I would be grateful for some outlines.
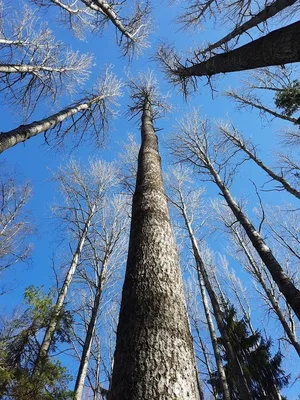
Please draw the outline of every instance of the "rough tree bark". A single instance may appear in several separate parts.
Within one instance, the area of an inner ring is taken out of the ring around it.
[[[212,286],[203,261],[201,257],[197,242],[190,222],[184,206],[183,206],[181,210],[186,226],[192,246],[194,256],[196,261],[199,284],[201,288],[201,280],[203,279],[206,289],[210,298],[218,328],[223,339],[229,365],[236,380],[236,389],[239,394],[241,400],[250,400],[252,397],[247,381],[242,368],[235,354],[230,342],[230,339],[227,332],[218,298]],[[229,394],[225,373],[220,376],[223,389],[224,399],[229,398],[230,400],[230,392]]]
[[[268,66],[281,65],[300,61],[300,43],[298,39],[300,35],[300,20],[288,26],[273,31],[265,36],[229,52],[216,55],[203,62],[197,63],[189,67],[180,67],[172,71],[174,75],[178,75],[181,78],[186,78],[194,76],[211,76],[219,73],[223,73],[247,70]]]
[[[95,103],[102,100],[106,96],[95,96],[92,100],[86,101],[74,106],[69,107],[61,111],[43,119],[31,123],[26,125],[22,125],[17,128],[7,132],[0,133],[0,153],[14,146],[19,143],[24,142],[29,139],[56,126],[74,115],[79,112],[83,112],[87,110]]]
[[[274,16],[283,10],[287,7],[292,5],[298,0],[277,0],[267,6],[257,14],[241,25],[238,26],[227,35],[218,41],[208,46],[203,50],[198,53],[203,54],[210,52],[215,49],[218,48],[227,43],[236,37],[242,34],[252,28],[266,21],[270,18]]]
[[[260,234],[254,227],[251,222],[243,212],[239,206],[232,197],[230,192],[211,163],[208,161],[208,167],[210,172],[214,179],[214,181],[221,191],[224,198],[230,209],[231,209],[237,220],[243,227],[252,244],[269,271],[273,279],[276,283],[280,291],[284,296],[288,304],[290,305],[298,319],[300,319],[300,291],[295,286],[292,281],[284,271],[278,262]]]
[[[192,341],[190,332],[176,247],[170,222],[168,208],[162,180],[161,165],[157,140],[153,126],[153,116],[150,101],[146,93],[144,100],[141,130],[142,142],[139,154],[137,179],[132,208],[132,218],[129,251],[119,320],[110,399],[136,400],[169,399],[198,399],[195,360]]]

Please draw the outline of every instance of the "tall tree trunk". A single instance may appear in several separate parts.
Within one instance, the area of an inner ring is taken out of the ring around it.
[[[232,375],[235,379],[235,386],[241,400],[251,400],[252,396],[247,381],[240,363],[235,354],[228,335],[225,323],[224,324],[223,316],[217,296],[210,282],[205,266],[201,257],[197,242],[195,238],[194,233],[186,212],[185,207],[183,207],[182,212],[188,232],[196,262],[199,284],[203,278],[203,280],[211,302],[219,331],[224,341],[224,345],[229,365],[232,371]],[[230,393],[227,392],[228,386],[225,374],[220,376],[220,380],[225,379],[222,383],[224,399],[229,398],[230,400]]]
[[[213,348],[217,368],[221,383],[223,395],[223,400],[229,400],[231,399],[226,377],[225,371],[223,366],[218,344],[216,332],[214,326],[209,307],[207,296],[205,290],[205,285],[202,277],[199,273],[199,269],[197,267],[198,275],[198,279],[202,298],[203,302],[204,310],[207,322],[211,340]]]
[[[90,319],[84,343],[78,371],[74,389],[74,400],[82,400],[82,393],[84,388],[84,384],[87,373],[90,356],[93,341],[98,313],[100,305],[103,290],[103,286],[105,279],[107,265],[105,260],[103,264],[96,291]]]
[[[76,250],[73,256],[71,264],[66,276],[58,297],[56,303],[52,317],[44,336],[40,349],[39,354],[34,367],[33,374],[39,373],[40,367],[42,370],[43,365],[47,358],[48,354],[55,331],[67,296],[68,291],[78,264],[81,253],[87,236],[90,225],[96,209],[96,205],[94,204],[85,223],[85,225],[78,242]]]
[[[227,43],[236,37],[242,34],[252,28],[266,21],[270,18],[274,16],[283,10],[287,7],[292,5],[298,0],[277,0],[267,6],[257,14],[241,25],[236,27],[233,31],[215,43],[210,45],[199,53],[203,54],[209,52]]]
[[[291,329],[276,299],[267,285],[262,274],[244,242],[238,232],[231,230],[237,239],[240,245],[243,250],[256,278],[263,289],[271,305],[274,312],[277,316],[285,332],[291,343],[300,357],[300,344],[297,339],[294,333]]]
[[[300,44],[299,40],[300,34],[300,20],[290,25],[271,32],[265,36],[249,43],[234,50],[211,57],[206,61],[195,64],[189,67],[181,67],[173,72],[182,78],[194,76],[211,76],[220,73],[224,73],[238,71],[249,70],[262,67],[287,64],[300,61]]]
[[[131,228],[129,250],[117,335],[110,399],[134,400],[171,399],[198,399],[198,395],[195,360],[185,301],[182,281],[175,242],[170,222],[167,201],[164,191],[158,145],[153,125],[151,105],[147,95],[145,95],[142,116],[141,134],[142,142],[139,154],[136,188],[133,198]]]
[[[283,270],[281,266],[278,262],[260,234],[254,227],[250,221],[232,197],[230,192],[211,163],[209,162],[208,167],[213,177],[215,182],[221,191],[224,198],[238,221],[243,227],[252,244],[269,271],[273,279],[276,283],[279,289],[284,296],[287,302],[293,310],[296,316],[300,319],[300,291],[294,285],[289,277]]]
[[[213,378],[213,374],[211,370],[210,361],[208,357],[207,350],[202,339],[199,334],[199,340],[201,349],[203,354],[204,360],[205,365],[208,372],[209,379],[212,380]],[[214,399],[217,400],[218,396],[215,385],[212,382],[212,394]]]
[[[82,112],[89,109],[91,105],[97,102],[102,100],[105,96],[96,96],[95,98],[67,108],[61,111],[43,119],[31,123],[26,125],[22,125],[17,128],[7,132],[0,133],[0,153],[9,148],[14,146],[19,143],[23,142],[37,135],[50,129],[63,122],[63,121],[79,112]]]

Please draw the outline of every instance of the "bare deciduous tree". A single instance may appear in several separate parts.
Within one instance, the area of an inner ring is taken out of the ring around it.
[[[192,24],[197,25],[201,20],[207,18],[206,14],[209,13],[209,17],[213,17],[218,12],[220,17],[226,20],[230,19],[236,21],[234,29],[224,37],[216,42],[208,45],[203,49],[195,51],[195,55],[198,59],[202,55],[206,55],[208,52],[210,57],[214,50],[221,48],[227,52],[229,47],[233,48],[238,42],[239,38],[242,34],[259,25],[264,23],[264,27],[260,27],[260,31],[264,29],[268,20],[284,10],[288,7],[294,5],[298,0],[276,0],[270,3],[266,1],[263,2],[262,6],[253,1],[244,1],[228,2],[224,1],[220,4],[214,0],[202,1],[196,0],[190,4],[184,14],[179,18],[179,22],[184,24],[185,28]],[[235,38],[235,43],[230,46],[229,43]],[[259,10],[253,10],[256,6]]]
[[[131,109],[133,113],[141,115],[141,132],[142,140],[139,156],[136,189],[133,197],[130,241],[125,280],[123,288],[111,389],[109,398],[135,399],[148,398],[198,398],[195,358],[188,321],[181,276],[175,243],[169,217],[167,202],[163,186],[160,159],[153,121],[162,111],[162,103],[158,96],[154,77],[150,74],[130,83],[130,95],[133,102]]]
[[[300,346],[296,336],[295,331],[290,324],[281,306],[272,280],[265,269],[265,266],[257,259],[245,234],[240,227],[234,224],[234,217],[228,213],[227,207],[219,202],[214,202],[213,207],[216,212],[218,217],[226,227],[226,231],[230,234],[234,246],[231,250],[230,255],[236,259],[252,276],[259,286],[257,290],[262,299],[277,317],[290,343],[300,356]],[[272,221],[272,225],[275,226],[274,221]]]
[[[151,23],[149,18],[150,8],[148,1],[143,6],[141,2],[136,2],[134,13],[130,16],[121,16],[121,12],[125,2],[117,3],[113,1],[99,0],[77,0],[71,2],[68,0],[64,1],[56,0],[33,0],[37,5],[44,6],[56,5],[61,8],[71,28],[77,33],[79,29],[74,25],[74,21],[82,23],[92,30],[98,30],[102,31],[105,25],[109,22],[115,26],[118,34],[117,41],[122,50],[122,54],[131,56],[135,53],[140,54],[148,45],[147,39],[149,35],[151,27]]]
[[[20,104],[26,113],[32,113],[41,99],[51,96],[54,101],[61,94],[63,89],[69,92],[76,90],[87,80],[93,56],[86,54],[80,54],[71,50],[61,42],[55,40],[52,32],[45,23],[41,23],[34,10],[24,5],[23,13],[19,11],[8,13],[2,25],[2,33],[0,39],[0,45],[4,56],[0,66],[0,90],[4,92],[5,96],[16,104]]]
[[[63,143],[67,135],[72,133],[73,145],[78,146],[84,140],[95,140],[97,147],[102,144],[109,128],[109,119],[117,114],[113,107],[117,105],[117,100],[122,94],[121,89],[123,85],[121,81],[107,69],[105,75],[100,79],[94,87],[92,93],[86,94],[84,98],[74,103],[68,107],[54,114],[43,119],[26,125],[22,125],[8,132],[4,132],[0,134],[0,153],[9,148],[17,144],[25,141],[39,134],[44,132],[47,143],[51,143],[58,145]]]
[[[121,154],[120,152],[119,158],[121,166],[120,172],[119,174],[120,178],[120,182],[125,191],[133,195],[135,190],[136,177],[137,173],[137,163],[138,157],[139,147],[132,134],[128,134],[128,141],[123,143],[123,150]]]
[[[265,221],[267,231],[280,246],[287,251],[294,267],[292,271],[294,282],[299,281],[299,277],[297,273],[300,265],[300,217],[299,210],[292,204],[286,203],[280,206],[270,207],[270,206],[266,209],[267,213]]]
[[[88,234],[88,243],[83,253],[84,260],[77,271],[81,278],[88,286],[91,293],[91,300],[92,304],[87,325],[80,359],[80,363],[74,389],[74,399],[79,400],[82,398],[84,383],[87,375],[92,346],[97,326],[97,320],[100,316],[104,290],[107,290],[108,285],[115,285],[117,269],[123,264],[127,248],[125,235],[128,221],[126,214],[125,199],[119,196],[113,197],[110,201],[107,195],[103,202],[103,207],[99,213],[93,235]],[[113,293],[106,298],[106,302],[113,300],[110,297]]]
[[[235,388],[241,399],[250,399],[252,398],[244,372],[239,361],[234,353],[223,318],[223,314],[221,308],[217,295],[211,283],[207,269],[201,255],[199,247],[193,229],[189,214],[193,213],[188,206],[189,201],[186,200],[187,195],[184,190],[186,183],[187,176],[182,169],[178,169],[172,176],[170,184],[174,197],[170,200],[184,219],[185,228],[187,231],[190,241],[196,264],[196,268],[198,277],[198,282],[203,300],[203,303],[212,341],[215,355],[217,368],[221,382],[224,399],[230,399],[231,397],[225,373],[217,344],[217,338],[210,315],[205,290],[207,290],[212,306],[217,325],[223,339],[227,357],[230,367],[234,374],[235,378]]]
[[[272,103],[275,103],[276,107],[279,108],[276,100],[278,95],[284,92],[288,92],[294,88],[297,75],[297,69],[292,64],[287,66],[283,66],[270,68],[259,69],[251,73],[248,79],[244,81],[243,87],[239,90],[231,89],[225,92],[225,95],[231,98],[235,101],[239,108],[245,107],[252,108],[259,110],[260,115],[267,117],[268,116],[279,118],[297,125],[299,124],[298,118],[292,116],[296,110],[294,108],[292,113],[284,113],[274,109],[274,106],[265,104],[266,100],[262,101],[261,94],[272,94],[276,97],[272,98]]]
[[[52,317],[46,330],[40,349],[39,355],[36,362],[34,374],[38,374],[47,358],[53,336],[55,332],[59,318],[66,300],[69,289],[80,260],[83,249],[87,242],[89,233],[94,227],[95,220],[102,206],[103,199],[106,189],[115,183],[115,173],[113,167],[107,163],[100,161],[90,162],[88,167],[83,171],[79,164],[72,159],[65,168],[61,168],[54,178],[59,182],[64,199],[65,205],[57,207],[55,211],[61,220],[66,226],[71,235],[72,243],[70,247],[72,254],[72,258],[64,278],[64,281],[59,291]]]
[[[239,93],[235,90],[228,90],[225,94],[236,101],[240,108],[246,106],[257,109],[261,114],[266,115],[270,115],[273,117],[279,118],[283,120],[288,121],[294,124],[299,124],[299,120],[296,118],[282,114],[263,105],[261,101],[257,96],[249,94],[243,93]]]
[[[46,9],[54,5],[58,6],[60,9],[60,15],[58,19],[63,25],[67,25],[78,38],[84,40],[86,31],[94,31],[102,28],[101,21],[97,18],[96,11],[86,5],[83,1],[79,0],[67,0],[63,1],[59,0],[30,0],[35,4],[40,7],[45,7]]]
[[[293,310],[298,319],[300,319],[300,290],[296,287],[291,278],[287,275],[267,244],[258,229],[257,230],[242,209],[232,196],[227,185],[231,183],[237,164],[230,165],[233,154],[224,150],[223,155],[221,149],[220,142],[218,142],[218,136],[214,135],[210,128],[207,120],[200,118],[198,113],[195,109],[194,112],[181,122],[171,144],[174,155],[180,160],[191,164],[203,175],[217,185],[228,206],[235,216],[237,221],[242,225],[252,244],[261,258],[284,297]],[[222,172],[224,179],[220,178]]]
[[[1,275],[8,269],[20,261],[27,261],[33,246],[28,243],[28,238],[32,233],[32,227],[29,215],[26,210],[26,205],[31,195],[31,188],[28,182],[22,185],[16,183],[16,176],[12,173],[7,173],[4,163],[1,163],[0,196],[0,273]],[[1,292],[5,292],[5,288],[1,288]]]

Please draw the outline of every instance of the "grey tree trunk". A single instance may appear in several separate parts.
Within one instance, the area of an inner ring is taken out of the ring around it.
[[[48,354],[55,331],[67,296],[68,290],[72,281],[75,272],[78,265],[79,260],[88,232],[96,208],[95,204],[91,210],[89,215],[87,219],[83,230],[78,242],[76,250],[73,256],[71,264],[66,276],[64,282],[57,299],[52,318],[46,331],[40,348],[39,354],[34,367],[33,374],[39,373],[40,367],[42,370],[43,365],[47,358]]]
[[[271,32],[265,36],[229,52],[216,55],[203,62],[195,64],[190,67],[185,67],[179,68],[173,73],[183,78],[194,76],[211,76],[219,73],[223,73],[247,70],[268,66],[281,65],[300,61],[300,44],[299,40],[300,32],[300,20],[290,25]]]
[[[188,232],[196,262],[199,284],[203,278],[203,280],[211,302],[218,328],[223,339],[229,365],[232,371],[233,376],[235,380],[235,386],[241,400],[251,400],[252,396],[242,368],[237,358],[231,345],[229,336],[228,336],[221,309],[217,296],[212,286],[202,259],[200,253],[196,239],[184,207],[183,206],[182,212]],[[228,390],[228,385],[226,379],[225,373],[219,376],[222,383],[224,399],[230,399],[230,394]]]
[[[300,319],[300,291],[296,288],[291,280],[283,270],[281,266],[278,262],[260,234],[254,227],[250,221],[232,197],[230,192],[221,179],[219,175],[210,162],[209,162],[208,167],[213,177],[215,182],[221,191],[225,200],[235,216],[237,220],[243,227],[252,244],[269,271],[273,279],[276,283],[279,289],[284,296],[287,302],[293,310],[296,316]]]
[[[202,277],[199,273],[199,269],[197,269],[198,273],[198,277],[201,294],[206,318],[210,335],[217,367],[221,383],[223,395],[223,400],[229,400],[231,399],[226,377],[225,371],[222,363],[222,359],[220,354],[216,331],[215,330],[209,307],[207,296],[205,290],[205,285]]]
[[[143,108],[141,130],[142,142],[139,154],[136,188],[133,199],[131,231],[126,274],[123,290],[118,329],[111,389],[109,398],[115,400],[144,400],[163,399],[167,400],[198,399],[197,381],[194,352],[187,314],[182,281],[175,242],[169,218],[169,212],[163,185],[157,139],[153,126],[151,105],[146,95]]]
[[[273,295],[271,291],[268,287],[261,272],[252,256],[248,250],[244,242],[240,236],[237,231],[232,231],[236,237],[247,258],[252,269],[258,281],[262,287],[271,305],[274,312],[277,316],[286,334],[299,356],[300,356],[300,344],[297,339],[294,333],[291,329],[276,299]]]
[[[74,106],[69,107],[61,111],[43,119],[34,122],[26,125],[22,125],[17,128],[7,132],[0,133],[0,153],[14,146],[19,143],[23,142],[35,136],[52,128],[61,123],[68,118],[76,114],[76,113],[84,111],[90,108],[92,104],[103,99],[103,96],[98,96],[93,99]]]
[[[203,341],[199,334],[198,333],[199,338],[200,346],[203,354],[204,360],[205,365],[208,372],[209,379],[211,380],[213,379],[213,375],[210,364],[210,361],[208,357],[208,353]],[[212,395],[215,400],[217,399],[218,394],[217,394],[215,385],[212,384]]]
[[[99,310],[103,289],[103,285],[105,280],[107,265],[106,266],[106,259],[103,264],[95,294],[91,315],[84,343],[78,371],[74,389],[74,400],[82,400],[82,394],[87,373],[90,356],[95,330],[98,312]]]
[[[237,27],[231,32],[227,35],[218,41],[213,44],[209,45],[205,50],[201,51],[201,55],[202,54],[209,52],[227,43],[236,37],[247,31],[252,28],[266,21],[270,18],[274,16],[283,10],[287,7],[292,5],[298,0],[277,0],[272,3],[266,7],[243,24]]]
[[[74,71],[77,69],[70,67],[63,67],[61,68],[49,67],[45,65],[29,65],[7,64],[0,64],[0,73],[9,74],[16,74],[14,73],[22,74],[26,74],[26,73],[34,75],[36,73],[40,71],[59,73],[61,74],[66,73],[69,71]]]

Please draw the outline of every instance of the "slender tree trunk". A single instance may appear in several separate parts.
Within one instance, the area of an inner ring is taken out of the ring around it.
[[[209,45],[206,49],[200,52],[202,54],[209,52],[227,43],[236,37],[242,34],[252,28],[267,20],[283,10],[287,7],[292,5],[298,0],[276,0],[271,4],[266,7],[243,24],[237,27],[231,32],[227,35],[218,41],[213,44]]]
[[[235,92],[229,92],[231,91],[227,92],[226,91],[226,95],[238,101],[243,104],[246,104],[259,110],[274,116],[275,117],[288,121],[294,124],[299,124],[299,120],[295,118],[288,116],[265,107],[259,104],[253,102],[249,100],[244,97],[240,96]]]
[[[240,208],[233,198],[230,192],[221,179],[219,175],[213,167],[211,163],[209,163],[208,167],[213,177],[215,182],[220,189],[228,205],[238,221],[243,227],[252,244],[269,271],[273,279],[276,283],[279,289],[284,296],[287,302],[293,310],[296,316],[300,319],[300,292],[294,285],[291,280],[283,270],[281,266],[274,256],[269,247],[268,247],[258,231],[254,227],[250,221]]]
[[[263,37],[249,43],[234,50],[211,57],[206,61],[195,64],[190,67],[185,67],[177,69],[174,73],[182,78],[194,76],[211,76],[220,73],[224,73],[238,71],[249,70],[262,67],[287,64],[300,61],[300,44],[299,40],[300,32],[300,21],[299,21],[288,26],[281,28],[270,33]]]
[[[204,284],[210,298],[218,328],[224,341],[224,345],[229,365],[233,373],[236,389],[239,394],[241,400],[248,400],[252,399],[252,396],[242,368],[239,361],[236,356],[232,347],[223,318],[222,312],[219,303],[217,296],[211,284],[200,253],[192,228],[186,213],[185,207],[183,207],[182,212],[188,232],[197,266],[198,279],[200,284],[202,278],[203,278]],[[220,380],[224,379],[222,383],[224,399],[230,398],[230,393],[227,392],[228,386],[225,374],[220,376]]]
[[[255,276],[263,289],[271,305],[273,310],[277,316],[285,332],[291,343],[300,357],[300,344],[297,339],[294,333],[291,329],[285,318],[284,314],[279,305],[277,301],[268,287],[263,277],[263,276],[256,263],[239,234],[235,230],[233,232],[237,239],[247,258]]]
[[[202,277],[199,273],[199,269],[197,269],[198,273],[198,279],[202,298],[203,302],[204,309],[212,344],[218,372],[221,383],[223,395],[223,400],[230,400],[230,393],[227,382],[225,371],[223,366],[218,344],[216,332],[214,326],[209,307],[207,296],[205,290],[205,285]]]
[[[136,188],[133,199],[131,231],[126,274],[122,296],[111,389],[109,398],[114,400],[191,399],[198,399],[197,381],[193,345],[188,320],[182,281],[175,242],[170,222],[167,202],[162,181],[161,166],[157,140],[153,126],[151,106],[147,96],[145,95],[141,130],[142,142],[139,154]]]
[[[9,74],[16,74],[14,73],[23,74],[34,74],[40,71],[59,73],[66,73],[69,71],[74,71],[77,69],[68,67],[59,68],[51,67],[40,65],[28,65],[6,64],[0,64],[0,73]]]
[[[17,128],[7,132],[0,133],[0,153],[9,148],[14,146],[19,143],[23,142],[37,135],[50,129],[63,122],[63,121],[79,112],[87,110],[91,107],[91,105],[101,100],[105,96],[97,96],[91,100],[82,103],[65,109],[61,111],[43,119],[31,123],[26,125],[22,125]]]
[[[208,373],[209,378],[212,382],[213,376],[210,365],[210,361],[208,357],[207,350],[201,337],[199,335],[199,339],[201,348],[204,358],[204,362],[206,366]],[[218,396],[216,389],[214,384],[210,384],[212,385],[212,394],[214,399],[217,400]]]
[[[61,313],[65,302],[68,291],[78,264],[81,253],[86,239],[91,222],[95,212],[96,207],[94,204],[85,223],[85,225],[78,242],[76,250],[73,256],[71,264],[66,276],[58,297],[51,320],[48,326],[43,339],[40,349],[39,354],[34,367],[33,374],[39,373],[39,369],[42,368],[44,363],[47,358],[48,354],[51,344],[59,319]]]
[[[25,46],[29,44],[30,45],[31,43],[29,42],[28,44],[26,41],[18,40],[10,40],[2,37],[1,39],[0,37],[0,45],[15,46]]]
[[[93,341],[98,313],[102,295],[106,272],[107,267],[105,259],[103,264],[102,269],[96,291],[90,319],[84,343],[79,367],[75,384],[74,391],[74,400],[82,400],[82,393],[84,388],[84,384],[87,373],[90,356]]]

